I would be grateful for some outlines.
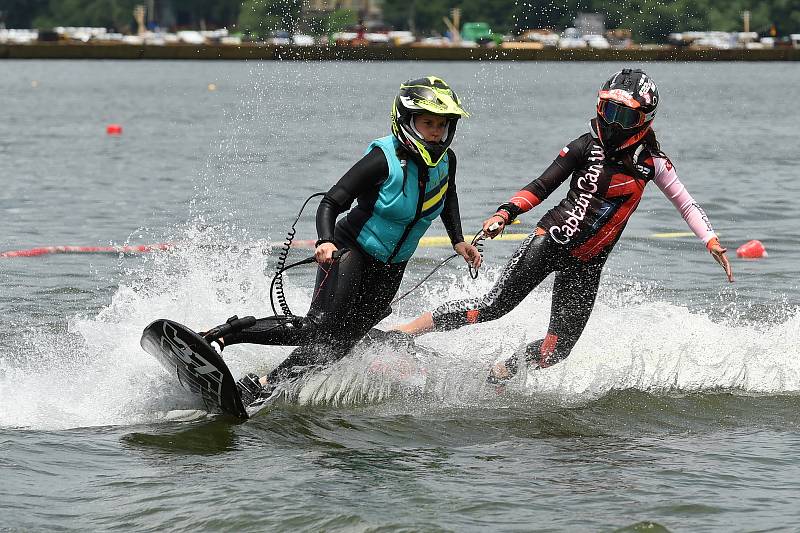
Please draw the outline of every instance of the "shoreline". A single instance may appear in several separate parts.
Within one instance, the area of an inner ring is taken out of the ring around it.
[[[321,46],[299,47],[255,44],[231,45],[164,45],[87,44],[65,43],[35,43],[31,44],[0,44],[0,59],[87,59],[110,60],[294,60],[326,61],[339,60],[397,61],[420,60],[451,61],[489,60],[498,61],[800,61],[800,49],[788,48],[760,49],[699,49],[677,48],[651,49],[554,49],[407,47],[371,46],[367,47]]]

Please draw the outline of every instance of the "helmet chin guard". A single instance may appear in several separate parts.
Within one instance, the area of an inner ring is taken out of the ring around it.
[[[612,155],[637,144],[647,133],[651,127],[651,123],[649,122],[635,129],[625,129],[615,123],[608,124],[601,115],[591,121],[593,131],[595,135],[599,140],[608,155]]]

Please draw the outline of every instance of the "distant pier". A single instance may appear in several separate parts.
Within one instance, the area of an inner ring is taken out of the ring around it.
[[[148,59],[153,60],[296,60],[329,61],[333,60],[370,61],[426,60],[447,61],[493,60],[520,61],[800,61],[800,49],[790,48],[756,49],[633,48],[627,49],[563,49],[547,48],[543,49],[367,46],[361,47],[333,46],[279,46],[259,44],[225,45],[189,45],[185,44],[151,45],[53,43],[44,42],[28,44],[0,44],[0,59],[89,59],[122,60]]]

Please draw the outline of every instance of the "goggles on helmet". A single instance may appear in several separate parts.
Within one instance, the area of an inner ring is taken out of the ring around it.
[[[610,100],[599,99],[597,108],[597,113],[608,123],[615,123],[626,129],[635,128],[641,126],[650,120],[655,116],[655,110],[649,114],[643,112],[626,106]]]

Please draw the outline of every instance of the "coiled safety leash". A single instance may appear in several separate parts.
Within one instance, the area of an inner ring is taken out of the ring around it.
[[[326,192],[319,192],[313,194],[307,198],[301,207],[295,220],[288,231],[287,236],[278,257],[275,274],[270,285],[270,300],[272,309],[275,316],[279,316],[275,304],[276,297],[284,315],[288,317],[294,316],[289,307],[285,296],[283,284],[283,272],[297,266],[315,261],[313,256],[287,266],[286,263],[290,249],[296,233],[296,226],[307,204],[314,198],[320,196],[324,196]]]
[[[287,236],[279,254],[275,272],[270,285],[270,302],[274,316],[280,316],[277,311],[275,303],[276,298],[284,316],[288,318],[293,318],[297,315],[293,314],[286,300],[283,284],[283,273],[288,270],[298,266],[315,262],[315,257],[314,255],[288,265],[286,263],[291,246],[296,233],[296,226],[305,208],[312,199],[319,196],[324,196],[326,192],[321,192],[310,195],[305,201],[301,207],[296,218],[287,233]],[[332,255],[333,262],[339,260],[345,253],[349,251],[346,247],[335,251]]]

